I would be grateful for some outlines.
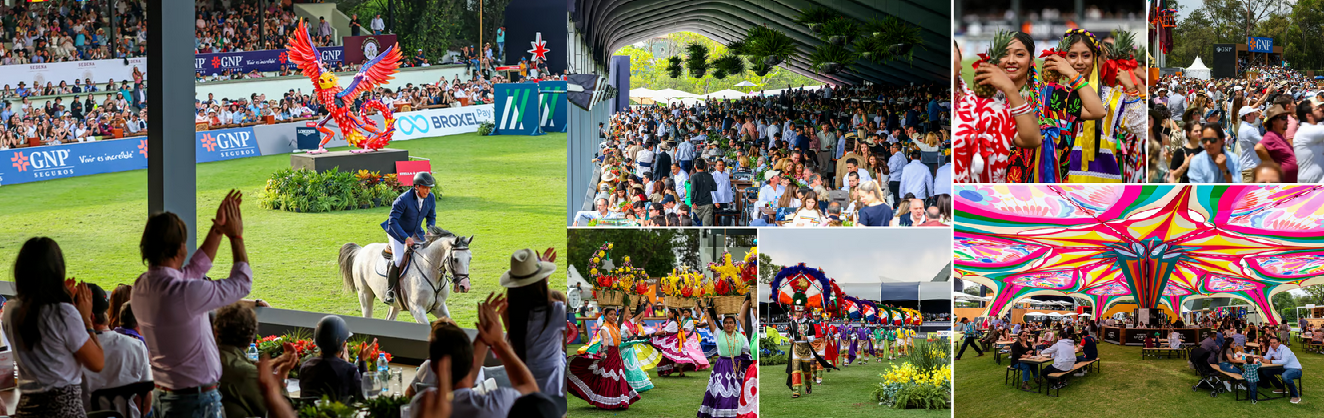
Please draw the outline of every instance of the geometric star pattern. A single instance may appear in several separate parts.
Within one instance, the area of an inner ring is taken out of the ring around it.
[[[1276,324],[1279,320],[1271,301],[1273,293],[1324,282],[1324,187],[1307,185],[1258,186],[1244,185],[1221,186],[989,185],[959,186],[955,189],[955,223],[954,268],[961,277],[987,286],[997,291],[987,314],[1001,316],[1020,298],[1037,295],[1075,296],[1092,301],[1098,314],[1122,300],[1151,307],[1161,303],[1180,313],[1184,301],[1212,297],[1232,297],[1252,303],[1266,320]]]

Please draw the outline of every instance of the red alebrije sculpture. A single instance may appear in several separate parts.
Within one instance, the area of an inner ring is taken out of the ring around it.
[[[394,116],[389,106],[378,100],[367,101],[361,106],[381,112],[385,120],[385,129],[379,128],[373,119],[353,113],[352,106],[358,96],[390,81],[398,70],[400,55],[397,45],[393,45],[366,63],[354,77],[347,88],[340,87],[336,76],[324,67],[317,49],[312,43],[302,19],[295,33],[288,41],[287,48],[289,59],[297,64],[303,74],[312,80],[316,97],[328,109],[328,114],[316,123],[316,128],[324,134],[317,150],[309,151],[310,154],[324,153],[326,144],[335,136],[335,132],[325,126],[329,121],[334,120],[344,137],[351,146],[362,149],[351,151],[357,153],[374,151],[384,147],[390,142],[394,129]]]

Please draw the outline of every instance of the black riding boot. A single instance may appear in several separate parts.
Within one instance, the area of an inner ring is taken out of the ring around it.
[[[398,286],[400,270],[394,263],[389,263],[388,270],[388,286],[383,299],[384,303],[388,305],[392,305],[395,303],[396,295],[396,287]]]

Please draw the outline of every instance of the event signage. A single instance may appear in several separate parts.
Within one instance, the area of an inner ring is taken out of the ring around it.
[[[286,49],[276,49],[272,50],[266,50],[224,53],[195,54],[195,72],[205,75],[215,75],[227,70],[242,72],[248,72],[254,70],[265,72],[272,72],[279,71],[287,66],[292,67],[297,64],[289,60]],[[318,48],[322,62],[330,64],[342,62],[344,51],[344,46]]]
[[[347,36],[343,38],[343,42],[345,54],[344,62],[348,64],[361,64],[374,58],[389,47],[397,45],[397,37],[393,34],[386,34],[383,35]],[[411,56],[401,51],[401,56],[406,57]]]
[[[543,81],[538,83],[540,93],[539,97],[540,101],[539,108],[540,120],[539,124],[544,132],[566,132],[566,101],[567,81]]]
[[[129,58],[126,65],[125,59],[92,60],[84,61],[40,63],[8,65],[4,66],[4,71],[0,71],[0,85],[7,85],[17,90],[19,81],[29,88],[44,86],[48,82],[57,85],[63,80],[71,85],[74,80],[89,80],[100,87],[110,80],[133,80],[133,70],[137,67],[146,79],[147,75],[146,58]]]
[[[1273,42],[1272,38],[1264,37],[1249,37],[1248,46],[1248,50],[1251,52],[1266,53],[1273,53]]]
[[[488,104],[453,108],[442,108],[396,113],[394,140],[404,140],[476,132],[480,123],[493,121],[493,105]]]
[[[316,150],[321,140],[321,135],[319,130],[312,126],[299,126],[294,128],[296,129],[296,144],[295,149],[306,150]]]
[[[229,129],[201,131],[194,132],[197,142],[195,149],[196,161],[198,163],[219,161],[245,157],[260,156],[258,145],[251,127]]]
[[[52,179],[147,168],[147,138],[141,137],[137,139],[127,139],[14,149],[0,151],[0,185],[25,183]]]
[[[426,160],[413,160],[409,161],[395,161],[396,169],[397,179],[400,184],[407,187],[412,187],[412,182],[414,175],[420,172],[432,172],[430,165],[430,161]]]
[[[494,85],[495,99],[495,124],[494,135],[542,135],[539,124],[538,97],[538,83],[502,83]]]

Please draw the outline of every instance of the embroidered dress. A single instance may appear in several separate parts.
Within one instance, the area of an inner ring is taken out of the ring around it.
[[[742,333],[730,335],[723,331],[718,331],[716,337],[719,357],[714,365],[703,400],[697,414],[697,418],[737,417],[745,375],[751,363],[748,353],[750,350],[748,338]]]
[[[693,337],[688,337],[686,333],[680,331],[679,325],[675,322],[670,320],[663,326],[663,332],[668,335],[653,337],[650,342],[652,346],[661,356],[657,364],[656,368],[660,376],[667,376],[674,372],[679,372],[686,369],[691,370],[701,370],[709,367],[706,358],[692,356],[684,347],[692,342],[697,348],[697,344]]]
[[[624,365],[627,383],[638,393],[642,393],[654,387],[648,375],[643,369],[637,353],[639,347],[646,347],[652,351],[646,340],[632,338],[641,333],[642,329],[631,322],[627,321],[622,324],[622,337],[627,340],[621,343],[621,355]]]
[[[1145,135],[1148,121],[1147,110],[1144,103],[1137,99],[1132,99],[1119,88],[1103,86],[1099,93],[1107,114],[1103,120],[1082,124],[1070,152],[1067,182],[1077,183],[1120,183],[1128,181],[1128,174],[1140,172],[1129,159],[1140,158],[1136,153],[1137,134]]]
[[[758,361],[753,361],[748,367],[744,376],[743,387],[741,393],[740,403],[737,412],[737,418],[757,418],[759,408],[758,404],[759,394],[758,369]],[[758,350],[751,350],[752,353]]]
[[[1067,168],[1068,153],[1076,138],[1076,133],[1081,125],[1080,115],[1083,105],[1079,94],[1057,84],[1041,84],[1032,96],[1037,104],[1042,142],[1038,149],[1029,149],[1017,148],[1013,150],[1013,166],[1020,164],[1018,168],[1009,169],[1008,183],[1058,183],[1064,179]]]
[[[628,409],[631,404],[639,400],[640,396],[631,386],[627,379],[623,361],[620,354],[621,332],[614,324],[606,323],[598,330],[601,343],[601,354],[596,356],[585,355],[574,357],[569,364],[567,376],[570,392],[576,396],[599,408],[606,409]]]
[[[953,134],[952,157],[955,166],[953,181],[957,183],[1003,183],[1007,181],[1007,170],[1010,163],[1012,141],[1016,133],[1016,126],[1003,97],[1000,93],[993,98],[986,99],[977,97],[963,80],[958,79],[960,93],[956,105],[955,128]]]

